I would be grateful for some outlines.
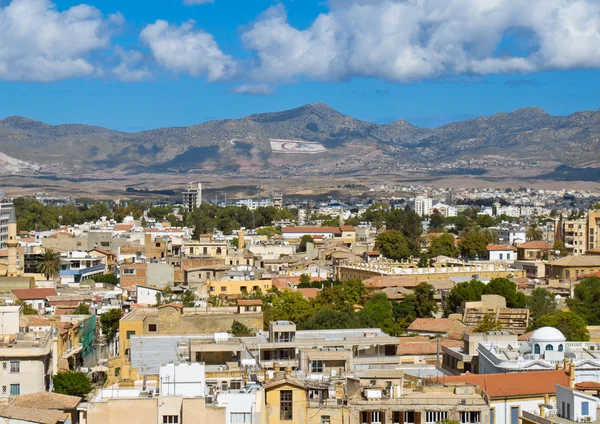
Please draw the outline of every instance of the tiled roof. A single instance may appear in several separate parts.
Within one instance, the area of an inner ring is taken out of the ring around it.
[[[518,246],[518,248],[523,249],[533,249],[552,250],[553,246],[545,241],[531,241],[522,244]]]
[[[133,224],[117,224],[113,229],[113,231],[127,231],[131,230],[134,226]]]
[[[15,398],[11,405],[30,408],[58,410],[67,410],[76,408],[81,401],[81,398],[75,396],[71,396],[49,392],[40,392],[29,394],[21,395]]]
[[[32,289],[16,289],[11,291],[18,299],[23,300],[28,300],[45,299],[49,296],[57,296],[58,294],[55,289],[49,288],[36,288]]]
[[[583,391],[588,390],[592,390],[596,391],[600,390],[600,383],[598,382],[589,381],[585,382],[581,382],[576,384],[575,386],[577,390]]]
[[[568,256],[553,261],[548,263],[548,265],[555,266],[570,266],[589,267],[593,267],[600,266],[600,256]]]
[[[302,294],[303,297],[307,299],[312,299],[316,298],[321,289],[316,288],[298,288],[297,291]]]
[[[514,247],[509,245],[493,244],[489,244],[485,247],[487,251],[515,251],[518,250]]]
[[[498,398],[539,395],[556,393],[555,384],[563,385],[568,387],[570,383],[568,374],[563,370],[553,370],[549,371],[535,371],[500,374],[468,374],[457,376],[441,377],[439,382],[444,384],[453,383],[468,383],[477,385],[486,392],[492,398]]]
[[[95,248],[89,251],[95,251],[103,254],[109,256],[115,256],[116,254],[115,252],[108,250],[100,248]]]
[[[347,225],[343,225],[339,227],[341,231],[348,232],[355,231],[355,230],[354,226]]]
[[[417,318],[407,329],[408,332],[415,331],[422,331],[429,332],[444,333],[448,332],[457,320],[449,318]]]
[[[258,299],[239,299],[241,300],[237,300],[237,304],[240,306],[262,306],[262,300]]]
[[[28,408],[10,405],[11,406],[0,407],[0,417],[10,418],[17,420],[33,423],[46,424],[56,424],[65,421],[69,414],[61,411],[40,409],[32,408]]]

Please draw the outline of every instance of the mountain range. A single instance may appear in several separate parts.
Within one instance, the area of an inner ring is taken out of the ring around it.
[[[187,127],[166,128],[130,133],[121,132],[95,126],[74,124],[52,125],[17,116],[0,120],[0,174],[74,176],[85,174],[93,178],[98,173],[117,175],[193,173],[221,175],[252,176],[273,172],[280,176],[367,175],[373,172],[400,173],[415,170],[434,175],[461,173],[472,175],[493,174],[494,169],[511,168],[537,172],[543,178],[558,179],[589,178],[600,181],[596,167],[600,167],[600,111],[579,112],[568,116],[552,116],[539,108],[529,108],[453,123],[437,128],[420,128],[403,121],[382,125],[361,121],[342,114],[322,103],[316,103],[285,111],[252,115],[242,118],[208,122]],[[319,143],[327,150],[319,154],[277,153],[271,150],[270,139],[300,140]]]

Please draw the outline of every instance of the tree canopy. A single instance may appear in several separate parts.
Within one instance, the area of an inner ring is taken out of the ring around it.
[[[446,233],[432,239],[428,251],[430,257],[445,256],[457,258],[458,254],[458,248],[456,247],[455,240],[453,234]]]
[[[563,312],[561,311],[542,316],[534,321],[533,328],[534,330],[546,326],[553,327],[561,331],[568,341],[589,341],[590,337],[587,328],[585,320],[578,314],[574,312]]]
[[[405,237],[401,231],[397,230],[389,230],[379,234],[376,238],[375,247],[384,257],[399,261],[408,259],[416,253],[416,243],[412,243]]]
[[[596,277],[590,277],[579,282],[574,289],[574,297],[567,300],[567,304],[571,310],[581,316],[588,325],[600,325],[600,278]]]
[[[71,396],[84,397],[92,391],[92,386],[85,373],[70,371],[63,373],[59,373],[53,376],[53,392]]]

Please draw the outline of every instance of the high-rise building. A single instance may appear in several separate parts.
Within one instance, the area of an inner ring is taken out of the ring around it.
[[[11,215],[11,211],[13,210],[13,204],[8,202],[4,202],[0,200],[0,251],[7,248],[6,242],[8,238],[9,219]]]
[[[183,191],[183,205],[186,212],[190,212],[194,209],[198,207],[202,204],[202,183],[190,182],[187,186],[187,190]]]
[[[427,197],[421,196],[419,196],[415,198],[415,212],[422,217],[429,216],[432,211],[432,199]]]

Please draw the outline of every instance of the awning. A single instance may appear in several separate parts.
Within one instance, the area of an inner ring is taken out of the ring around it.
[[[73,348],[61,357],[67,359],[68,358],[78,353],[82,350],[83,346],[82,345],[76,346],[78,347]]]

